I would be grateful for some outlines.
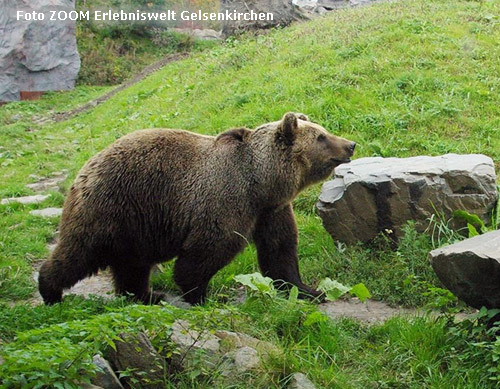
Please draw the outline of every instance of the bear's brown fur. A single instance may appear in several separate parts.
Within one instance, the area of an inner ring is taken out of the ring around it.
[[[318,292],[302,283],[299,273],[297,251],[297,232],[291,202],[301,190],[330,176],[337,165],[350,160],[356,143],[329,134],[324,128],[309,121],[305,115],[287,113],[281,121],[265,124],[254,130],[243,128],[230,130],[215,137],[196,134],[180,130],[153,129],[138,131],[123,137],[90,159],[78,174],[66,200],[60,226],[60,239],[51,259],[43,264],[39,278],[39,290],[47,304],[61,301],[62,291],[101,269],[111,268],[117,293],[133,295],[145,302],[157,299],[149,290],[149,275],[153,265],[177,257],[174,269],[174,278],[189,303],[198,303],[204,300],[208,282],[217,271],[226,265],[252,240],[256,243],[259,264],[263,274],[277,280],[296,285],[303,293],[318,297]]]

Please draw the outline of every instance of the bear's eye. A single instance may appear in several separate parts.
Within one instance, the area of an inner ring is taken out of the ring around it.
[[[327,137],[323,134],[320,134],[317,138],[318,141],[324,141],[326,138]]]

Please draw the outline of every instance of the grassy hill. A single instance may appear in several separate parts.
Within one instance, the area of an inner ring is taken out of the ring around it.
[[[279,119],[286,111],[302,111],[334,133],[358,142],[357,156],[386,156],[435,155],[452,152],[488,154],[500,168],[500,75],[500,45],[499,2],[490,1],[426,0],[386,2],[363,8],[338,11],[322,19],[257,36],[242,37],[168,66],[89,112],[65,122],[40,126],[31,121],[32,112],[42,116],[50,104],[53,110],[64,109],[100,93],[99,89],[81,89],[65,94],[51,94],[41,102],[12,104],[0,108],[0,198],[31,194],[25,185],[33,180],[30,175],[44,176],[68,168],[67,188],[85,161],[117,138],[136,129],[152,127],[181,128],[211,135],[233,126],[254,126]],[[495,368],[493,342],[481,350],[471,345],[479,339],[465,331],[451,332],[445,320],[423,319],[415,322],[397,318],[382,326],[368,327],[349,321],[327,321],[308,326],[297,325],[314,306],[291,307],[278,300],[265,309],[257,306],[231,307],[244,319],[223,325],[243,328],[279,343],[286,351],[285,357],[263,373],[277,374],[276,386],[292,371],[307,370],[319,387],[490,387],[495,371],[485,374],[485,366]],[[428,263],[427,254],[433,243],[425,236],[416,234],[410,225],[399,249],[393,252],[383,238],[372,246],[345,247],[332,241],[313,212],[319,186],[301,195],[295,204],[300,233],[301,270],[307,282],[313,284],[327,276],[348,284],[365,282],[375,298],[416,308],[435,301],[438,283]],[[128,304],[120,300],[111,303],[71,299],[61,307],[32,307],[22,302],[34,289],[31,263],[48,256],[46,245],[57,228],[56,220],[42,220],[28,214],[32,208],[62,205],[64,195],[54,192],[51,198],[39,206],[0,205],[0,312],[5,318],[0,329],[8,350],[26,345],[13,337],[16,331],[28,331],[43,326],[99,315]],[[256,270],[255,250],[250,246],[235,262],[220,272],[211,284],[210,304],[196,312],[208,314],[236,293],[232,275]],[[165,289],[174,288],[169,265],[154,279],[154,287]],[[17,300],[15,311],[9,306]]]

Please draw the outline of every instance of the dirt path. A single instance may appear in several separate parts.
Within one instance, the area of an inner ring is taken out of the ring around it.
[[[375,324],[382,323],[391,318],[396,316],[415,317],[427,314],[424,310],[410,309],[391,306],[381,301],[369,300],[363,303],[358,298],[350,298],[348,299],[341,299],[336,301],[319,304],[319,309],[331,319],[336,319],[344,317],[355,319],[368,324]],[[112,276],[109,271],[105,271],[83,280],[68,290],[64,292],[64,295],[72,294],[87,297],[94,295],[106,298],[113,298],[114,296]],[[181,308],[188,308],[191,306],[184,302],[181,296],[171,292],[166,293],[166,302]],[[28,300],[31,305],[38,305],[44,303],[38,291]],[[37,281],[40,263],[34,266],[33,278]],[[456,315],[458,320],[462,320],[469,315],[460,313]],[[236,304],[241,303],[245,299],[243,295],[237,300]],[[438,312],[430,314],[438,316]]]
[[[190,55],[187,53],[178,53],[169,55],[150,65],[145,68],[132,79],[120,85],[103,95],[97,98],[92,100],[87,103],[69,111],[58,113],[54,113],[47,117],[35,119],[34,122],[41,125],[51,122],[59,122],[67,120],[75,116],[88,111],[105,102],[120,92],[136,84],[144,79],[148,76],[157,71],[169,63],[183,59]]]

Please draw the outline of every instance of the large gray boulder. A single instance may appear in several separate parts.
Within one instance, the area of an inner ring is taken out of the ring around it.
[[[432,267],[443,284],[459,298],[471,306],[479,309],[483,306],[490,308],[500,308],[500,229],[441,248],[431,251],[430,256]]]
[[[0,0],[0,102],[20,100],[20,91],[37,92],[53,90],[67,90],[73,88],[80,68],[80,58],[77,51],[75,33],[75,22],[70,20],[51,20],[51,11],[74,11],[75,7],[74,0]],[[44,20],[27,20],[24,15],[34,12],[44,15]],[[18,21],[18,11],[24,12]]]
[[[428,227],[431,216],[436,213],[442,214],[447,219],[451,219],[455,210],[463,210],[479,216],[488,225],[498,196],[495,182],[496,178],[493,161],[488,156],[476,154],[466,155],[448,154],[434,157],[422,156],[407,158],[362,158],[336,168],[334,179],[324,183],[317,207],[325,227],[335,240],[350,243],[358,241],[370,241],[380,232],[387,233],[396,240],[402,235],[402,227],[408,220],[415,220],[417,229],[422,232]],[[459,228],[465,225],[462,220],[453,219],[450,227]]]

